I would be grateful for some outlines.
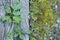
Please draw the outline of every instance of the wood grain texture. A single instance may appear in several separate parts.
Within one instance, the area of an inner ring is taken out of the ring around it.
[[[28,19],[29,13],[29,0],[20,0],[21,4],[22,2],[21,9],[21,14],[22,12],[21,17],[22,18],[21,27],[22,29],[25,34],[25,36],[24,40],[29,40],[29,36],[30,35],[26,34],[29,30],[29,17]]]

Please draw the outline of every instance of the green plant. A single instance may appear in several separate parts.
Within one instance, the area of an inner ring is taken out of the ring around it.
[[[21,16],[20,8],[21,4],[22,3],[18,2],[12,6],[4,6],[6,12],[5,17],[2,18],[2,21],[8,22],[12,23],[10,22],[16,23],[17,23],[17,24],[21,22],[21,19],[20,14]]]
[[[53,29],[52,26],[55,22],[56,24],[56,20],[57,16],[55,13],[55,9],[54,5],[56,1],[57,0],[30,0],[30,8],[31,6],[30,13],[30,23],[32,34],[31,32],[32,38],[30,40],[34,39],[35,40],[41,40],[39,39],[45,40],[43,39],[47,37],[47,34],[51,34]],[[31,37],[31,36],[30,35],[30,37]]]
[[[21,2],[16,2],[18,3],[13,4],[13,6],[4,6],[5,10],[6,13],[4,17],[0,19],[4,22],[11,23],[13,24],[14,22],[15,25],[12,31],[13,32],[9,32],[8,35],[11,39],[12,36],[13,38],[19,36],[19,38],[23,39],[24,36],[21,29],[19,25],[20,25],[21,21],[22,20],[20,16],[21,16],[20,8],[21,6]]]

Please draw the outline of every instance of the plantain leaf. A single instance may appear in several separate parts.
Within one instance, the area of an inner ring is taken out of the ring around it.
[[[21,18],[16,16],[13,16],[13,19],[15,23],[20,23],[21,22]]]
[[[24,39],[24,35],[22,34],[18,37],[21,38],[23,40]]]
[[[20,9],[21,3],[22,2],[18,2],[13,5],[13,9],[16,10]]]
[[[2,18],[2,21],[7,21],[5,22],[11,23],[12,21],[9,16],[6,16]]]
[[[15,37],[17,37],[19,35],[15,33],[14,36]]]
[[[19,26],[15,26],[14,29],[15,32],[21,32],[21,30]]]
[[[7,13],[11,13],[11,11],[10,7],[6,6],[4,7],[6,12]]]
[[[21,13],[20,11],[15,12],[17,11],[15,11],[13,12],[14,16],[18,16],[22,14]]]

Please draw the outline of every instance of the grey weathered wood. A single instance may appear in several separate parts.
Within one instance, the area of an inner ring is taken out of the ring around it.
[[[4,31],[3,33],[4,29],[4,26],[2,22],[0,22],[0,40],[3,40],[3,35]]]
[[[0,22],[0,40],[3,40],[4,36],[4,23]],[[3,17],[4,17],[5,11],[4,10],[4,6],[2,4],[2,0],[0,0],[0,18]]]
[[[27,34],[29,30],[29,23],[28,19],[30,18],[28,18],[29,14],[28,16],[29,12],[29,0],[20,0],[21,4],[22,2],[21,9],[21,19],[22,17],[21,27],[22,29],[25,34],[25,36],[24,40],[29,40],[29,35]]]
[[[0,22],[0,40],[3,40],[4,32],[4,23]],[[0,6],[0,18],[3,17],[4,17],[5,11],[4,10],[4,6]]]

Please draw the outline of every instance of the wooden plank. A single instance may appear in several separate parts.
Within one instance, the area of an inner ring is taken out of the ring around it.
[[[4,26],[2,22],[0,22],[0,40],[3,40],[4,28]]]
[[[0,40],[3,40],[4,32],[4,23],[0,22]],[[3,17],[4,17],[5,11],[4,10],[4,6],[0,6],[0,18]]]
[[[30,35],[26,34],[29,30],[29,19],[28,21],[29,17],[28,19],[29,14],[28,16],[29,12],[29,0],[20,0],[21,4],[22,2],[21,9],[21,19],[22,17],[21,27],[24,33],[25,33],[25,37],[24,40],[29,40],[29,36]]]

